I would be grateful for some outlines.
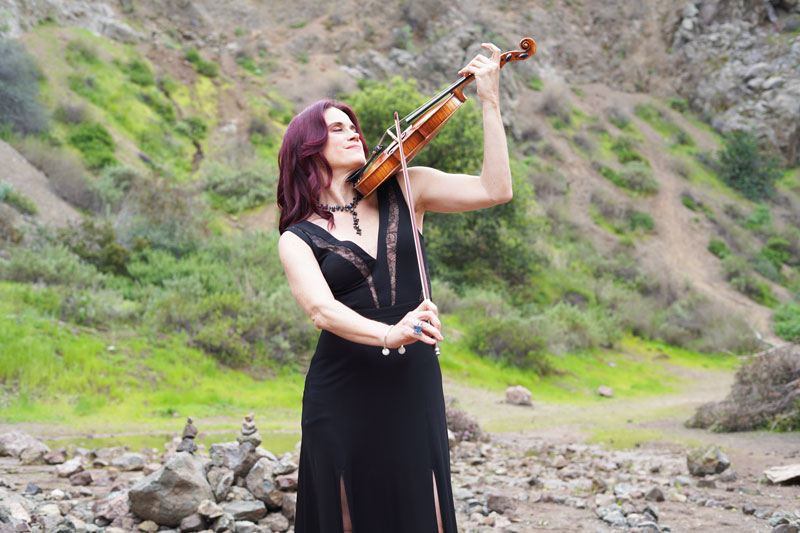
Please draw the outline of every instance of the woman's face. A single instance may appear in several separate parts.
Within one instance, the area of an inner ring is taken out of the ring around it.
[[[355,126],[347,114],[335,107],[331,107],[323,111],[328,130],[328,138],[322,152],[333,170],[355,171],[366,163],[363,146]]]

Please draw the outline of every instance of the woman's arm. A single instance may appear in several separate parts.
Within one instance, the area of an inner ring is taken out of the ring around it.
[[[484,47],[492,51],[491,58],[480,55],[459,71],[459,74],[474,74],[478,93],[482,106],[484,137],[484,156],[482,170],[480,176],[472,176],[460,174],[450,174],[426,167],[413,167],[408,169],[419,217],[425,210],[440,212],[461,212],[479,209],[510,201],[513,195],[507,142],[500,112],[499,95],[500,49],[490,43],[483,43]]]
[[[428,300],[423,301],[416,309],[410,312],[399,322],[389,329],[389,325],[369,319],[359,314],[335,299],[323,276],[315,257],[308,244],[288,230],[281,235],[278,246],[279,253],[293,295],[318,329],[324,329],[353,342],[382,347],[386,336],[387,347],[393,348],[420,340],[428,344],[443,339],[440,332],[441,325],[436,306]],[[423,334],[419,335],[413,333],[414,324],[422,322]]]

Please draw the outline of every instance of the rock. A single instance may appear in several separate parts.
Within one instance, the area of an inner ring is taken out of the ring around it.
[[[59,449],[50,451],[43,455],[43,461],[48,464],[53,465],[61,464],[67,461],[66,448],[61,448]]]
[[[0,456],[10,456],[19,458],[24,463],[32,463],[41,460],[51,450],[45,444],[26,433],[19,431],[13,431],[0,434]]]
[[[714,479],[709,479],[703,478],[699,480],[698,479],[696,486],[699,488],[716,488],[716,483]]]
[[[61,464],[56,466],[56,472],[59,477],[68,477],[76,473],[83,471],[83,466],[82,462],[81,457],[74,457],[74,458]]]
[[[194,513],[182,519],[179,527],[180,531],[184,533],[188,533],[202,530],[206,526],[202,516],[198,513]]]
[[[143,469],[146,463],[146,459],[144,455],[139,453],[126,453],[118,457],[117,457],[112,460],[112,465],[117,468],[124,471],[138,471]]]
[[[266,506],[262,501],[256,500],[249,501],[237,500],[221,505],[225,514],[229,514],[237,521],[246,520],[254,522],[258,521],[266,515]]]
[[[286,532],[289,528],[289,521],[282,513],[269,513],[265,518],[259,521],[258,524],[262,526],[266,526],[271,532]]]
[[[197,511],[200,515],[209,519],[214,519],[219,517],[224,514],[223,508],[218,505],[210,500],[204,500],[199,504]]]
[[[261,458],[252,468],[245,479],[245,483],[247,488],[253,495],[257,499],[264,502],[271,509],[277,509],[281,504],[280,500],[275,500],[271,494],[277,489],[273,477],[274,469],[277,463],[266,458]]]
[[[745,503],[742,507],[742,513],[745,515],[753,515],[756,511],[756,506],[751,503],[747,502],[749,503]]]
[[[298,469],[298,465],[295,463],[293,461],[290,454],[284,454],[277,462],[274,466],[274,475],[282,475],[289,474],[293,472]]]
[[[234,475],[232,471],[224,467],[213,466],[208,470],[207,479],[215,495],[217,501],[224,501],[234,481]]]
[[[281,511],[284,516],[291,521],[295,520],[297,493],[283,493],[281,496]]]
[[[800,478],[800,464],[791,464],[789,465],[772,467],[765,470],[764,475],[771,483],[776,484],[787,482]]]
[[[235,529],[236,533],[255,533],[257,529],[256,524],[250,521],[235,521]]]
[[[212,524],[212,528],[216,533],[220,533],[226,531],[235,531],[235,522],[233,518],[230,514],[224,514],[217,518]]]
[[[798,533],[800,530],[797,525],[791,524],[782,524],[772,529],[771,533]]]
[[[613,388],[606,386],[599,386],[597,390],[597,394],[602,397],[605,397],[610,398],[614,397],[614,393]]]
[[[276,476],[275,481],[279,490],[286,491],[293,491],[297,490],[298,478],[298,471],[293,472],[293,473],[281,476]]]
[[[561,469],[566,467],[569,463],[564,456],[559,454],[553,461],[551,465],[553,467],[557,469]]]
[[[509,386],[506,391],[506,402],[513,405],[517,405],[532,406],[532,396],[530,390],[522,386],[519,385],[515,386]]]
[[[214,500],[214,494],[205,477],[203,461],[199,458],[186,452],[177,452],[161,469],[139,481],[129,491],[131,511],[140,518],[152,520],[162,525],[173,526],[179,525],[182,519],[194,513],[203,500]]]
[[[24,490],[23,495],[27,495],[31,496],[42,493],[42,489],[36,484],[32,482],[29,482],[26,487],[25,492]]]
[[[237,437],[237,441],[241,444],[247,443],[252,444],[253,448],[257,448],[261,444],[262,440],[257,431],[254,421],[254,415],[251,413],[244,417],[244,419],[240,433]]]
[[[730,463],[726,456],[714,445],[711,445],[703,448],[696,448],[690,451],[687,455],[687,466],[691,474],[695,476],[701,476],[719,474],[729,467]]]
[[[107,520],[111,522],[126,515],[130,510],[128,495],[128,491],[117,491],[109,494],[102,500],[95,504],[95,510],[96,516]]]
[[[139,531],[143,531],[145,533],[156,533],[159,528],[158,524],[150,520],[147,520],[140,523],[137,528]]]
[[[507,496],[496,494],[488,494],[486,504],[490,511],[494,511],[501,514],[508,510],[514,510],[516,507],[512,499]]]
[[[649,490],[645,496],[645,499],[648,501],[662,502],[666,500],[663,491],[658,487],[654,487]]]
[[[69,476],[69,481],[72,486],[83,486],[90,485],[93,481],[93,477],[91,472],[87,471],[82,471]]]

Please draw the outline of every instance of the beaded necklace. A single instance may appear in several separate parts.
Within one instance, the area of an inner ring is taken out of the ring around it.
[[[348,205],[328,205],[320,203],[319,206],[322,210],[332,213],[339,211],[347,211],[353,216],[353,227],[356,231],[357,235],[361,235],[361,230],[359,226],[359,221],[357,213],[355,209],[359,202],[364,197],[357,190],[354,198]]]

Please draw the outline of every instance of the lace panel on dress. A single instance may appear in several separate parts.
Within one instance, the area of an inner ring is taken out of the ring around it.
[[[362,274],[368,283],[373,300],[376,308],[380,307],[375,286],[370,269],[361,257],[357,255],[350,249],[344,246],[336,245],[332,244],[313,234],[308,234],[315,246],[325,249],[337,254],[344,259],[352,263]]]
[[[388,267],[391,292],[391,305],[394,306],[396,302],[396,280],[397,258],[397,245],[399,218],[399,207],[394,189],[393,187],[388,187],[388,215],[386,237],[386,243],[387,263]]]

